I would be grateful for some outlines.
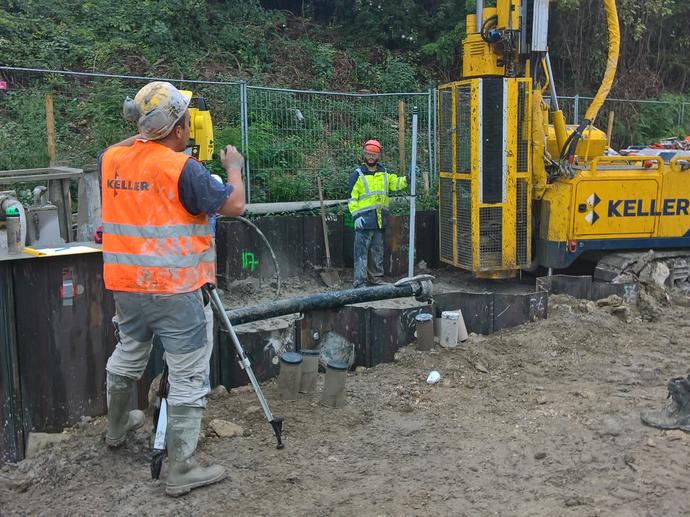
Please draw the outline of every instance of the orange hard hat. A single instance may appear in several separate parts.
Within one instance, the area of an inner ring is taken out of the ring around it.
[[[375,153],[381,153],[382,149],[380,142],[374,139],[370,139],[365,142],[363,148],[364,152]]]

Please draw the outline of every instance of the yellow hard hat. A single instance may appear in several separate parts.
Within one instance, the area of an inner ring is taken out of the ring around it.
[[[141,135],[147,140],[157,140],[165,137],[169,134],[176,123],[184,114],[191,99],[169,83],[161,81],[154,81],[141,88],[133,100],[127,96],[123,105],[123,116],[129,121],[137,123]]]

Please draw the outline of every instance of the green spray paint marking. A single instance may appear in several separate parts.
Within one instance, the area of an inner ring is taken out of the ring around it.
[[[253,252],[249,251],[244,251],[241,256],[242,258],[242,270],[250,269],[251,272],[254,272],[256,267],[259,263],[255,256]]]

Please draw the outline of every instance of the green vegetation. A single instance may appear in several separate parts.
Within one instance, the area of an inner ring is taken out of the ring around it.
[[[245,81],[249,84],[333,91],[416,92],[460,76],[460,42],[465,32],[465,14],[475,8],[472,0],[399,0],[395,2],[371,2],[363,0],[165,0],[88,0],[6,0],[0,4],[0,65],[178,78],[178,84],[206,97],[213,111],[217,143],[240,145],[239,87],[235,85],[191,85],[181,80]],[[385,161],[396,171],[403,169],[398,159],[397,97],[379,101],[250,90],[250,145],[248,157],[252,172],[252,201],[296,200],[316,197],[316,175],[322,177],[326,197],[345,197],[347,174],[356,163],[361,142],[373,136],[382,140],[387,151]],[[104,147],[134,132],[121,118],[121,101],[144,84],[144,80],[79,78],[23,72],[0,72],[0,78],[9,81],[9,93],[0,94],[0,169],[40,167],[47,165],[44,95],[50,93],[54,97],[58,161],[77,166],[93,161]],[[638,105],[607,103],[597,124],[605,128],[606,109],[615,110],[614,141],[619,146],[651,142],[661,137],[690,133],[690,112],[681,115],[683,96],[688,87],[690,63],[689,3],[684,0],[627,0],[618,2],[622,39],[618,74],[611,98],[660,98],[669,104]],[[551,9],[550,46],[559,95],[593,94],[604,70],[606,51],[605,23],[600,0],[562,0]],[[420,167],[427,168],[425,101],[420,108]],[[409,160],[409,113],[416,100],[406,97],[408,153]]]

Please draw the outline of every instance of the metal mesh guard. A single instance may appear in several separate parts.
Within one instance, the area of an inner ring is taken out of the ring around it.
[[[471,90],[469,85],[465,85],[456,87],[456,129],[457,133],[456,144],[457,172],[465,172],[469,173],[471,169],[471,139],[470,104]]]
[[[439,99],[440,122],[439,125],[439,140],[440,170],[444,172],[452,172],[452,135],[453,131],[452,122],[452,91],[449,89],[440,90]]]
[[[528,133],[529,128],[527,122],[528,118],[527,108],[528,110],[527,84],[521,81],[518,85],[518,101],[517,148],[517,172],[528,172],[529,146],[530,135]]]
[[[453,249],[453,207],[452,180],[447,178],[440,178],[440,192],[439,198],[440,202],[439,211],[439,227],[440,249],[440,258],[445,261],[452,263],[454,262]]]
[[[472,244],[471,213],[472,209],[471,198],[471,184],[470,180],[457,180],[456,185],[457,209],[457,234],[458,262],[460,266],[470,269],[472,266]]]
[[[528,202],[527,181],[524,179],[517,179],[517,211],[516,230],[517,262],[519,266],[527,266],[529,261],[528,250]]]
[[[502,207],[488,207],[479,209],[480,223],[480,241],[479,258],[481,266],[480,269],[484,270],[502,266]]]

